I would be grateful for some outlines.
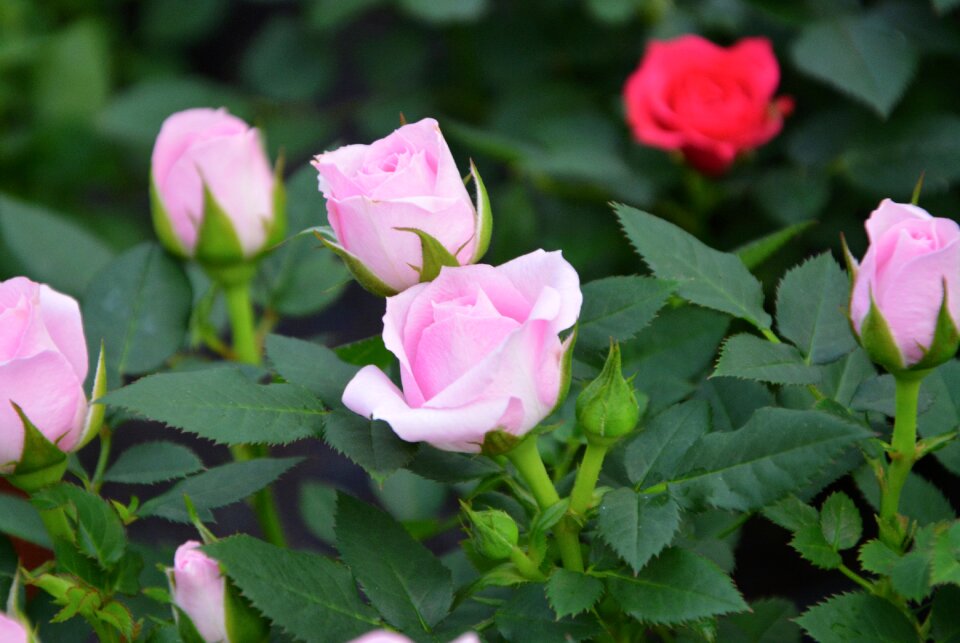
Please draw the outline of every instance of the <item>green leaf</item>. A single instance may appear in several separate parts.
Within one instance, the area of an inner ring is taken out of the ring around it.
[[[410,536],[404,528],[383,512],[344,494],[338,494],[335,529],[338,551],[364,589],[365,594],[389,623],[404,630],[423,632],[435,626],[448,614],[453,598],[453,588],[451,574],[432,553]]]
[[[447,487],[435,481],[421,477],[405,469],[398,469],[378,484],[374,479],[369,482],[376,497],[383,506],[395,519],[407,523],[417,521],[430,521],[438,515],[443,507],[448,495]]]
[[[760,282],[752,276],[741,260],[735,255],[714,250],[674,225],[645,212],[622,205],[616,205],[615,210],[627,237],[658,278],[678,282],[677,293],[693,302],[746,320],[760,328],[770,328],[771,319],[763,308],[763,296]]]
[[[190,522],[183,496],[189,496],[201,519],[205,521],[212,521],[210,510],[240,501],[270,484],[300,462],[303,458],[260,458],[254,460],[233,462],[208,470],[179,482],[166,492],[145,502],[137,514],[143,517],[155,516],[178,522]]]
[[[393,354],[386,349],[381,334],[336,347],[334,351],[340,359],[350,364],[361,366],[372,364],[385,371],[389,371],[395,360]]]
[[[927,409],[921,411],[918,417],[918,432],[926,439],[960,428],[960,361],[950,360],[932,372],[923,382],[921,388],[922,393],[929,393],[934,400]],[[956,475],[960,475],[960,440],[954,439],[944,447],[934,452],[934,457],[949,470]]]
[[[702,400],[692,400],[672,407],[655,418],[628,445],[625,456],[625,467],[630,480],[640,487],[647,487],[677,475],[684,457],[690,449],[710,428],[709,406]]]
[[[598,512],[597,530],[601,538],[611,546],[636,573],[653,557],[659,554],[673,539],[680,527],[680,510],[675,501],[666,494],[651,496],[625,488],[606,493]]]
[[[931,571],[931,582],[935,584],[948,583],[960,585],[960,523],[956,522],[947,529],[937,535],[933,547],[930,567]]]
[[[336,62],[326,39],[316,38],[305,27],[300,17],[277,15],[263,26],[249,44],[244,47],[239,67],[240,76],[246,84],[272,99],[279,101],[307,101],[325,92],[335,77]]]
[[[844,550],[854,547],[860,539],[862,532],[862,521],[859,511],[851,498],[842,492],[833,492],[824,502],[820,511],[820,526],[824,537],[835,550]]]
[[[857,348],[846,314],[850,290],[849,279],[829,253],[824,253],[787,272],[778,287],[777,308],[777,324],[781,334],[795,344],[810,363],[819,364],[829,363]]]
[[[106,100],[110,90],[110,48],[108,43],[109,35],[103,24],[91,19],[70,21],[65,29],[46,37],[45,45],[39,53],[33,78],[34,102],[37,117],[47,126],[54,122],[75,125],[92,120]]]
[[[315,343],[277,335],[268,335],[266,339],[266,349],[267,357],[278,374],[289,383],[299,385],[318,396],[329,407],[341,407],[341,395],[346,385],[359,369],[342,361],[333,351],[326,347]]]
[[[375,612],[361,601],[348,568],[320,555],[283,549],[263,542],[246,535],[237,535],[206,546],[204,550],[223,565],[226,573],[252,605],[283,630],[298,638],[311,643],[320,643],[332,640],[348,640],[381,626]]]
[[[938,13],[945,14],[960,6],[960,0],[931,0]]]
[[[803,357],[797,349],[787,344],[776,344],[748,333],[742,333],[728,338],[723,347],[712,377],[737,377],[781,384],[817,384],[820,380],[820,371],[804,362]]]
[[[831,187],[828,174],[806,166],[777,168],[765,172],[751,185],[751,192],[753,197],[764,212],[773,220],[790,226],[773,235],[785,234],[788,230],[797,235],[815,223],[809,220],[815,218],[828,202],[831,194]],[[818,139],[812,143],[823,144],[827,142]],[[798,129],[793,129],[794,136],[798,136]],[[804,144],[811,144],[805,140]]]
[[[603,583],[598,579],[582,573],[559,568],[550,577],[545,588],[547,598],[558,618],[573,616],[591,608],[599,599],[604,589]]]
[[[124,528],[117,514],[106,500],[71,484],[61,483],[33,494],[31,501],[35,507],[42,511],[62,507],[66,509],[68,518],[75,530],[77,548],[85,555],[95,560],[102,569],[108,570],[119,561],[126,551],[127,540]]]
[[[753,270],[770,258],[779,250],[801,233],[811,227],[814,222],[810,221],[804,221],[787,227],[749,242],[734,251],[748,269]]]
[[[584,615],[573,617],[557,618],[544,595],[543,587],[536,584],[528,584],[520,587],[504,602],[494,617],[497,628],[505,639],[513,643],[525,643],[529,641],[540,643],[563,643],[591,639],[599,632],[595,620]]]
[[[742,427],[759,408],[776,405],[775,397],[766,384],[752,380],[720,377],[708,380],[702,383],[698,394],[709,401],[713,431],[731,431]]]
[[[849,643],[853,642],[898,643],[918,642],[919,638],[913,626],[898,608],[883,599],[864,593],[858,592],[839,595],[815,606],[803,614],[797,621],[809,635],[820,643]]]
[[[763,509],[763,515],[768,519],[783,528],[793,532],[806,528],[815,527],[819,528],[820,518],[817,509],[805,503],[793,495],[789,495],[775,503]]]
[[[122,407],[146,417],[195,434],[221,444],[267,443],[272,444],[286,443],[319,434],[328,413],[318,399],[301,387],[289,384],[258,385],[242,375],[237,369],[217,367],[199,371],[157,374],[143,378],[106,396],[103,401],[108,405]]]
[[[107,471],[104,477],[104,481],[128,484],[152,484],[173,479],[182,478],[203,469],[203,464],[199,457],[188,447],[177,443],[156,441],[138,444],[124,451]]]
[[[313,482],[307,482],[301,486],[299,500],[300,515],[310,533],[325,543],[331,545],[335,544],[336,539],[334,530],[337,490],[329,485]]]
[[[49,537],[37,511],[26,499],[0,492],[0,533],[6,534],[49,549],[52,545]]]
[[[97,355],[103,341],[110,382],[119,382],[122,375],[143,373],[157,368],[182,347],[192,307],[192,288],[181,264],[169,256],[156,243],[143,243],[123,253],[96,274],[83,297],[82,308],[89,353]]]
[[[894,25],[890,25],[881,15],[861,15],[841,18],[806,26],[791,48],[792,59],[800,70],[844,92],[872,108],[883,118],[888,116],[901,97],[915,73],[919,57],[913,46]]]
[[[671,624],[749,609],[747,605],[729,577],[713,563],[693,553],[682,549],[668,549],[635,576],[609,576],[607,582],[608,590],[626,612],[642,622],[653,624]]]
[[[578,324],[577,351],[597,352],[608,348],[611,339],[621,342],[631,339],[651,321],[673,291],[674,284],[647,277],[635,276],[614,276],[590,282],[582,286],[583,304]]]
[[[5,256],[14,260],[20,273],[29,275],[36,281],[49,284],[55,289],[77,297],[82,295],[93,276],[112,259],[113,252],[101,239],[62,215],[0,194],[0,243]]]
[[[374,477],[383,477],[395,470],[408,464],[417,450],[417,444],[403,442],[384,421],[372,421],[347,410],[335,410],[327,417],[324,438],[329,445],[364,468]]]
[[[897,593],[912,601],[920,601],[927,597],[932,589],[931,584],[931,558],[929,553],[925,551],[912,551],[900,558],[891,570],[889,575],[894,589]]]
[[[842,558],[836,549],[824,536],[823,529],[817,524],[804,525],[795,531],[789,543],[802,557],[816,566],[823,569],[836,569],[842,564]]]
[[[921,526],[947,520],[956,520],[956,515],[950,502],[934,484],[915,473],[911,472],[908,477],[901,492],[900,513],[916,521]],[[867,502],[878,512],[880,505],[880,491],[875,477],[869,467],[862,467],[854,473],[854,480]]]
[[[960,176],[960,117],[942,113],[928,115],[906,121],[901,127],[893,128],[882,137],[870,136],[849,145],[840,157],[840,165],[851,182],[858,187],[878,196],[889,196],[905,202],[909,199],[918,177],[924,174],[924,196],[945,192]]]
[[[952,586],[945,586],[938,590],[933,600],[931,621],[933,639],[939,643],[960,643],[960,612],[955,608],[960,602],[960,587]]]
[[[871,539],[863,544],[860,549],[858,555],[858,559],[863,569],[872,573],[879,575],[889,575],[893,568],[902,556],[878,539]]]
[[[735,614],[722,617],[718,623],[717,640],[726,643],[799,643],[801,638],[800,628],[793,621],[798,614],[795,606],[790,600],[774,598],[772,599],[761,599],[750,604],[750,613]]]
[[[425,443],[421,443],[418,448],[414,457],[406,466],[411,472],[428,479],[448,483],[463,482],[501,473],[502,469],[487,457],[480,455],[462,454],[437,449]]]
[[[668,484],[672,489],[694,501],[701,501],[714,507],[746,511],[762,507],[782,496],[802,487],[832,460],[855,442],[871,435],[864,427],[828,413],[817,411],[798,411],[779,408],[768,408],[757,411],[748,423],[737,431],[704,435],[692,449],[684,464],[686,473]]]
[[[480,18],[487,9],[489,0],[463,0],[453,3],[437,3],[430,0],[398,0],[399,6],[412,16],[429,23],[441,24],[467,22],[472,22]]]

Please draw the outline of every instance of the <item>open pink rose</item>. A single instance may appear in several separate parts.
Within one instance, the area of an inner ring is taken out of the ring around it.
[[[416,228],[432,236],[462,265],[477,261],[485,248],[478,232],[481,223],[448,147],[435,120],[429,118],[401,127],[388,136],[369,145],[350,145],[318,155],[312,163],[319,173],[319,187],[327,201],[328,220],[340,247],[352,256],[393,292],[400,292],[421,280],[417,269],[423,266],[421,242],[417,235],[397,228]]]
[[[17,620],[0,612],[0,640],[4,643],[28,643],[29,639],[26,628]]]
[[[945,296],[950,317],[955,325],[960,326],[960,226],[951,219],[933,217],[922,208],[885,199],[871,215],[865,224],[870,244],[858,268],[851,297],[850,314],[854,328],[859,335],[870,309],[871,297],[889,328],[902,359],[901,366],[908,367],[921,361],[933,340],[939,312]]]
[[[30,421],[52,442],[65,452],[73,450],[81,440],[88,405],[83,386],[88,368],[88,357],[79,307],[75,299],[23,277],[0,282],[0,473],[10,473],[21,458],[24,444],[24,425],[10,402],[18,404]]]
[[[201,637],[208,643],[229,643],[226,623],[225,596],[225,581],[217,561],[209,557],[200,550],[201,544],[196,541],[186,541],[175,552],[174,567],[169,571],[174,603],[190,618]]]
[[[764,38],[744,38],[729,48],[720,47],[697,35],[686,35],[667,41],[654,41],[649,44],[639,67],[627,80],[623,91],[627,120],[637,139],[644,144],[668,150],[679,150],[690,164],[704,173],[714,175],[727,170],[739,152],[755,148],[767,142],[781,130],[783,117],[792,111],[792,98],[773,98],[779,79],[779,67],[769,41]]]
[[[155,206],[154,217],[160,239],[173,251],[186,256],[194,256],[204,215],[204,186],[208,189],[230,222],[238,240],[243,255],[237,259],[253,257],[264,249],[275,221],[274,202],[275,178],[258,131],[223,109],[196,108],[175,113],[165,120],[153,148],[151,173],[154,191],[159,202]]]
[[[487,432],[499,429],[519,437],[537,425],[556,404],[562,384],[562,360],[566,347],[557,334],[575,324],[582,302],[578,274],[558,253],[539,250],[497,267],[477,265],[443,269],[435,281],[415,286],[387,300],[383,337],[386,346],[399,360],[403,391],[399,390],[382,371],[371,365],[360,370],[344,391],[343,403],[356,413],[388,422],[399,437],[409,442],[424,441],[447,451],[478,452]]]

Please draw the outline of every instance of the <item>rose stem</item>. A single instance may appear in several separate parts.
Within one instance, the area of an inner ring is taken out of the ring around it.
[[[895,417],[889,464],[886,479],[880,483],[881,491],[880,531],[882,540],[888,545],[898,550],[902,547],[903,534],[897,523],[897,517],[901,492],[916,458],[916,440],[918,403],[920,387],[924,373],[903,373],[895,375]]]
[[[245,281],[240,283],[225,286],[224,291],[231,325],[234,354],[237,361],[257,365],[261,362],[260,350],[256,338],[253,307],[250,295],[250,281]],[[265,540],[280,547],[286,547],[287,543],[283,531],[275,498],[272,492],[272,488],[268,486],[254,494],[251,502]],[[268,448],[263,445],[238,444],[231,446],[231,452],[236,462],[247,461],[268,455]]]
[[[506,454],[529,486],[541,510],[545,510],[559,502],[560,498],[547,472],[537,447],[537,441],[535,435],[524,439]],[[577,534],[569,529],[568,521],[563,520],[554,528],[564,567],[573,571],[583,571],[583,563]]]

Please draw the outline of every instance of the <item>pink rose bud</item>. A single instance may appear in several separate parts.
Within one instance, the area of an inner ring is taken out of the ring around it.
[[[628,78],[623,91],[627,120],[637,140],[647,145],[667,150],[678,150],[692,166],[706,174],[717,175],[726,171],[740,152],[753,149],[767,142],[780,132],[784,116],[792,112],[793,100],[787,97],[773,98],[781,74],[769,40],[762,38],[745,38],[728,48],[720,47],[699,36],[687,35],[667,41],[651,41],[638,69]]]
[[[28,643],[31,639],[25,627],[17,620],[5,614],[0,613],[0,640],[4,643]]]
[[[569,381],[563,361],[572,341],[561,342],[558,334],[576,323],[582,301],[577,272],[559,253],[539,250],[499,266],[477,265],[443,269],[435,281],[417,285],[387,300],[383,337],[386,346],[399,360],[403,391],[399,390],[383,372],[371,365],[360,370],[343,392],[343,403],[357,414],[386,421],[401,439],[411,442],[425,441],[440,449],[479,453],[486,433],[499,430],[517,437],[527,433],[551,412]]]
[[[189,617],[200,636],[208,643],[229,643],[226,621],[226,592],[225,581],[217,561],[209,557],[200,550],[201,543],[194,541],[187,541],[180,546],[175,553],[174,566],[169,572],[172,587],[173,601],[178,608]]]
[[[422,250],[423,242],[414,229],[433,237],[450,260],[447,265],[476,263],[484,253],[489,242],[490,224],[485,192],[474,167],[473,177],[478,187],[478,206],[472,203],[454,160],[435,120],[428,118],[415,123],[403,126],[385,138],[368,145],[351,145],[318,155],[313,163],[319,174],[319,187],[326,199],[328,219],[336,239],[328,244],[341,255],[364,287],[381,295],[393,294],[432,277],[421,274],[427,263]]]
[[[285,224],[282,208],[282,182],[277,180],[271,167],[258,131],[223,109],[196,108],[175,113],[164,121],[152,152],[151,186],[154,224],[160,241],[173,253],[186,257],[195,257],[204,263],[231,264],[255,257],[283,236]]]
[[[349,643],[413,643],[413,641],[404,635],[386,630],[375,630],[361,636],[348,642]],[[475,633],[469,632],[464,634],[449,643],[481,643],[479,638]]]
[[[859,267],[853,261],[855,276],[850,305],[851,321],[861,343],[875,361],[894,371],[912,367],[929,368],[950,359],[957,350],[957,326],[960,321],[960,226],[951,219],[933,217],[922,208],[885,199],[865,223],[870,244]]]
[[[16,277],[0,283],[0,473],[11,474],[24,455],[25,427],[13,404],[19,406],[26,417],[48,440],[65,452],[73,451],[84,443],[88,405],[83,386],[88,370],[88,356],[79,306],[73,298],[23,277]]]

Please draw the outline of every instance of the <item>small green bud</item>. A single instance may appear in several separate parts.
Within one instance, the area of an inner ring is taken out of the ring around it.
[[[502,560],[510,557],[519,540],[519,528],[511,516],[502,510],[485,510],[475,512],[464,506],[466,512],[473,525],[473,536],[477,551],[493,560]]]
[[[605,364],[599,376],[588,385],[576,399],[576,414],[577,420],[589,436],[615,440],[632,431],[646,410],[648,399],[642,392],[638,394],[633,388],[630,380],[624,379],[621,368],[621,358],[619,345],[611,341],[611,347]]]

